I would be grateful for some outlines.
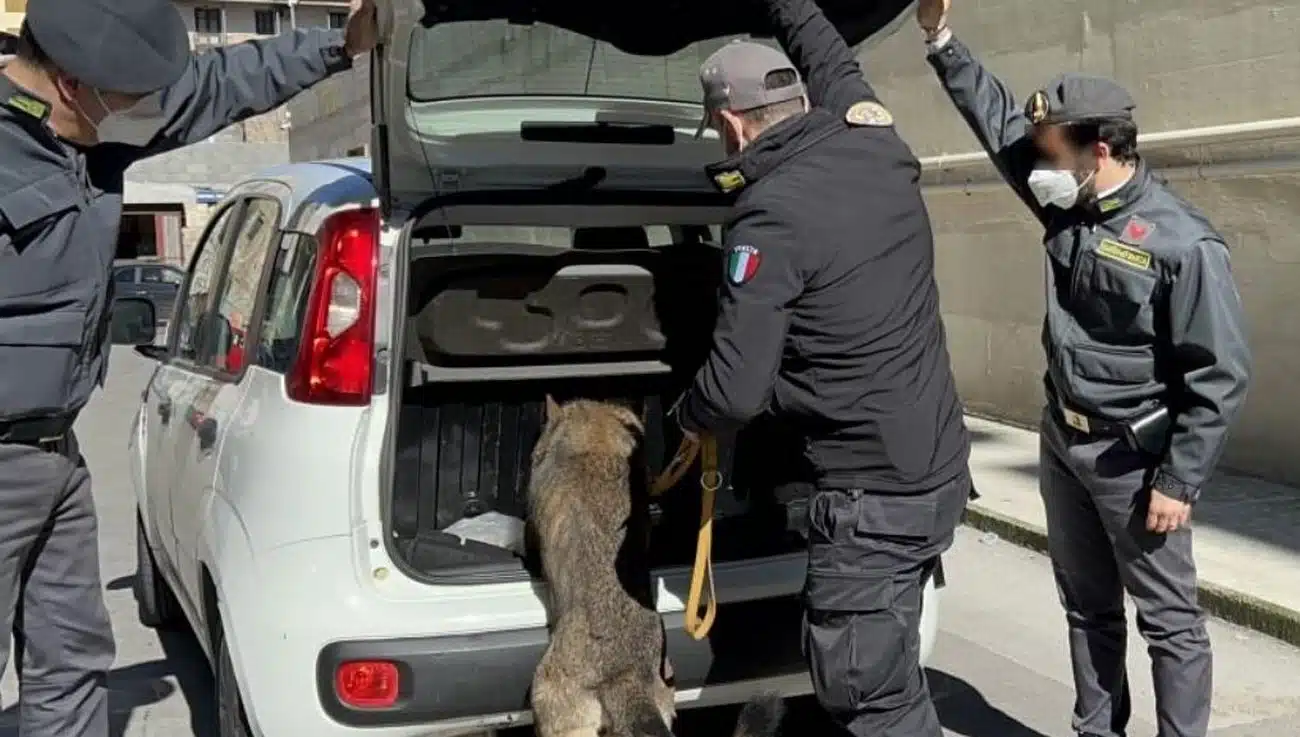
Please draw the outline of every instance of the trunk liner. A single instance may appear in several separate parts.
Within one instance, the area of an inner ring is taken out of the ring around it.
[[[598,379],[427,385],[407,390],[399,420],[395,486],[391,512],[392,532],[407,563],[418,572],[519,561],[510,551],[439,532],[456,521],[491,510],[521,518],[526,517],[530,451],[541,428],[544,397],[549,393],[561,400],[578,396],[627,401],[641,405],[646,423],[645,462],[653,473],[663,468],[680,441],[680,431],[663,415],[681,390],[682,379],[663,375]],[[799,442],[771,421],[761,421],[746,429],[733,448],[723,447],[723,467],[735,470],[728,476],[738,499],[748,502],[747,513],[727,515],[725,502],[719,502],[724,515],[715,524],[715,559],[721,560],[777,554],[801,545],[802,505],[786,503],[803,498],[809,492]],[[657,524],[652,551],[657,564],[684,564],[690,561],[699,512],[698,473],[689,473],[656,504]]]

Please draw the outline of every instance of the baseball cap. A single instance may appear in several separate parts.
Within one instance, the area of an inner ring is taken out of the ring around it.
[[[800,98],[806,95],[804,84],[792,62],[780,51],[762,44],[737,39],[725,45],[709,56],[701,66],[700,78],[704,93],[705,114],[696,133],[697,139],[702,135],[711,114],[719,110],[745,111]]]

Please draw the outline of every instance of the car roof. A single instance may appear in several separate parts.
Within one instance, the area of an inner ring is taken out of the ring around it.
[[[362,157],[282,164],[263,170],[231,188],[225,199],[243,194],[246,187],[251,187],[260,182],[273,182],[290,189],[288,228],[295,229],[306,219],[319,215],[321,210],[354,203],[369,203],[378,196],[373,184],[370,159]]]

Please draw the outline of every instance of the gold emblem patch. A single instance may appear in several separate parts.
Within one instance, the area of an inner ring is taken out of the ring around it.
[[[1100,212],[1105,213],[1113,211],[1123,205],[1123,201],[1118,198],[1108,198],[1098,203],[1098,208]]]
[[[859,126],[884,127],[893,125],[894,121],[891,113],[880,103],[872,101],[862,101],[851,106],[845,114],[845,119],[850,125]]]
[[[1045,120],[1050,110],[1050,102],[1045,92],[1039,90],[1031,96],[1026,107],[1026,114],[1032,124],[1038,124]]]
[[[746,181],[742,173],[738,170],[729,170],[714,175],[713,179],[715,184],[719,190],[725,193],[729,193],[745,187]]]
[[[1115,240],[1105,238],[1097,248],[1098,255],[1124,264],[1131,267],[1146,270],[1151,270],[1152,254],[1142,249],[1126,245]]]

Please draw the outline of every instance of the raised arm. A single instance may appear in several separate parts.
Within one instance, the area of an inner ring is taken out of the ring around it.
[[[1183,258],[1168,297],[1168,314],[1172,351],[1171,361],[1182,389],[1180,405],[1172,407],[1173,429],[1168,451],[1152,482],[1153,488],[1172,498],[1194,503],[1222,454],[1228,430],[1245,398],[1251,369],[1251,363],[1240,299],[1230,268],[1228,250],[1223,243],[1208,240],[1197,243]]]
[[[928,61],[937,73],[949,97],[1003,177],[1040,219],[1044,218],[1043,209],[1028,190],[1027,181],[1038,157],[1029,134],[1032,126],[1016,102],[1010,90],[975,58],[966,46],[945,29],[929,42]]]
[[[836,28],[831,24],[814,0],[765,0],[771,25],[778,40],[803,77],[813,106],[825,108],[841,117],[853,104],[866,100],[877,100],[876,95],[863,76],[862,70],[852,50]]]
[[[167,123],[145,151],[146,157],[202,140],[233,124],[275,108],[334,73],[351,68],[352,60],[344,50],[343,31],[297,30],[270,39],[252,40],[195,55],[181,78],[164,92],[163,103]]]

